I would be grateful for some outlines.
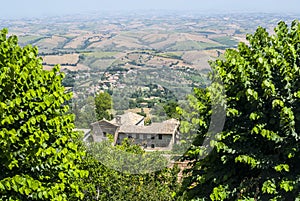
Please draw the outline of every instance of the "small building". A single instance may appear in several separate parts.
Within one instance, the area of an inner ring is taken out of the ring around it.
[[[130,112],[122,115],[117,116],[113,119],[110,121],[104,119],[93,123],[91,124],[92,130],[91,138],[90,141],[100,142],[107,139],[107,134],[111,134],[115,136],[115,135],[118,131],[121,125],[135,125],[137,126],[144,125],[144,116],[139,115],[135,113]]]
[[[103,120],[91,124],[92,128],[91,141],[99,142],[107,139],[106,136],[108,134],[114,134],[114,144],[120,144],[124,138],[128,138],[132,139],[133,143],[140,145],[146,150],[171,150],[173,146],[176,142],[176,137],[178,134],[179,121],[172,119],[158,123],[152,123],[151,125],[147,126],[144,125],[144,117],[140,115],[130,112],[117,116],[111,121]]]
[[[176,137],[178,130],[179,123],[175,120],[172,121],[170,120],[158,123],[152,123],[151,125],[147,126],[122,125],[120,127],[117,133],[116,142],[117,144],[121,143],[124,138],[130,138],[135,142],[133,143],[138,144],[142,146],[147,150],[171,150],[176,141]]]

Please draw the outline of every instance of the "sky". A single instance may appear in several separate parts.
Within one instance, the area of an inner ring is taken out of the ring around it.
[[[268,13],[273,12],[300,14],[300,0],[104,0],[28,0],[2,0],[0,4],[0,18],[5,19],[26,18],[76,14],[88,14],[89,12],[123,10],[127,11],[134,10],[190,10],[206,12],[218,12],[222,13],[227,12],[264,12]]]

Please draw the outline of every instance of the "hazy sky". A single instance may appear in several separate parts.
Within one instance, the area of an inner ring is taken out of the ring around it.
[[[0,11],[0,18],[5,19],[25,17],[34,17],[58,15],[77,13],[87,13],[95,11],[108,10],[148,10],[152,9],[165,10],[165,9],[172,10],[193,10],[219,12],[272,12],[293,13],[300,14],[300,0],[105,0],[107,1],[101,0],[1,0]]]

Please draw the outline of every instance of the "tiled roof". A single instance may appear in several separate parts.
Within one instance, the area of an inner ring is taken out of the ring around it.
[[[152,123],[151,125],[147,126],[128,125],[121,125],[119,131],[117,132],[122,133],[127,133],[146,134],[173,134],[176,129],[177,129],[178,125],[179,125],[177,120],[173,120],[171,121],[167,121],[159,123]]]
[[[141,122],[144,118],[145,117],[138,114],[131,112],[129,112],[122,115],[119,115],[120,118],[121,116],[121,125],[135,125]],[[114,118],[114,119],[109,122],[113,124],[115,125],[118,125],[116,118]]]

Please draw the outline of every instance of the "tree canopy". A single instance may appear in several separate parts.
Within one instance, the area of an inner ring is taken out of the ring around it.
[[[83,169],[89,170],[89,176],[84,180],[85,188],[85,195],[84,200],[101,200],[105,201],[108,200],[153,201],[161,200],[168,201],[173,201],[180,184],[177,181],[178,168],[168,168],[166,164],[167,162],[164,157],[156,153],[147,153],[138,145],[133,144],[131,139],[125,138],[120,145],[113,146],[113,135],[108,135],[109,140],[98,143],[92,143],[87,146],[87,154],[82,164]],[[139,170],[144,168],[150,170],[157,170],[152,172],[146,171],[139,172]],[[131,157],[127,157],[130,153]],[[147,164],[147,168],[143,167]],[[139,158],[144,157],[144,160]]]
[[[211,94],[205,89],[196,89],[192,104],[194,109],[198,112],[198,116],[182,111],[182,115],[188,115],[194,124],[181,128],[186,132],[193,130],[199,134],[192,147],[186,154],[186,158],[191,160],[193,167],[189,170],[183,186],[187,199],[212,200],[293,200],[300,199],[300,101],[300,25],[298,21],[293,21],[290,28],[285,22],[280,22],[275,29],[275,35],[270,35],[264,28],[259,27],[254,34],[247,35],[248,43],[239,43],[238,48],[226,50],[225,59],[211,62],[212,72],[211,76],[212,80],[222,80],[226,98],[226,121],[222,132],[218,133],[215,140],[210,143],[215,148],[206,158],[200,159],[203,139],[206,137],[209,123],[208,115],[211,110],[210,103]],[[185,120],[182,125],[188,125]]]
[[[107,92],[99,92],[95,97],[95,103],[97,118],[99,120],[105,119],[110,120],[112,119],[112,115],[110,114],[109,110],[112,109],[112,99],[111,95]]]
[[[73,115],[67,114],[68,106],[64,105],[65,101],[71,99],[71,94],[65,92],[65,88],[61,84],[64,76],[59,70],[59,66],[56,66],[50,71],[43,70],[42,60],[37,57],[38,52],[36,47],[28,46],[20,47],[16,36],[7,37],[7,29],[3,29],[0,33],[0,154],[0,200],[78,200],[82,198],[84,194],[80,191],[79,178],[87,176],[87,171],[80,170],[78,165],[85,152],[80,151],[76,142],[79,133],[74,132]]]

